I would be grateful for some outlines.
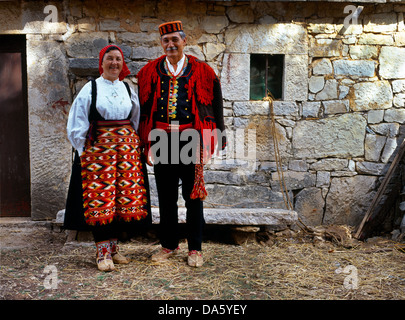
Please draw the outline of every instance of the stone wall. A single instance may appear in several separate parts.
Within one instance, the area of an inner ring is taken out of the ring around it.
[[[70,103],[90,75],[97,76],[98,51],[108,43],[116,43],[122,48],[132,73],[127,80],[136,89],[136,80],[134,76],[147,61],[161,56],[157,27],[160,23],[175,19],[182,20],[188,39],[186,51],[208,62],[221,78],[224,100],[226,125],[233,144],[226,154],[232,161],[215,161],[208,165],[205,177],[209,194],[205,207],[285,207],[275,161],[269,101],[249,101],[250,67],[250,53],[284,54],[283,98],[274,102],[275,127],[283,164],[283,174],[296,210],[307,224],[338,223],[357,225],[365,212],[398,146],[404,137],[405,108],[405,33],[404,20],[405,4],[400,1],[378,4],[363,3],[364,8],[356,24],[344,25],[346,3],[327,2],[213,1],[179,0],[175,1],[114,1],[106,2],[70,0],[54,2],[58,12],[58,22],[44,22],[43,8],[50,3],[44,1],[0,2],[0,33],[27,33],[33,218],[53,217],[63,206],[69,177],[70,146],[66,138],[65,127]],[[246,154],[253,143],[241,140],[255,129],[254,158],[234,156],[235,146],[246,145]],[[157,206],[156,193],[152,189],[153,202]]]

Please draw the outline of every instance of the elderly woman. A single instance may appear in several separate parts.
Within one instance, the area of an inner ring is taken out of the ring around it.
[[[129,222],[143,219],[148,216],[146,182],[145,171],[141,162],[140,141],[137,132],[139,121],[139,103],[137,95],[123,80],[130,72],[125,63],[121,49],[113,44],[101,49],[99,56],[99,65],[100,77],[87,83],[81,90],[75,99],[71,107],[68,119],[67,128],[68,137],[72,145],[76,150],[76,160],[78,164],[80,155],[81,187],[76,186],[82,193],[82,214],[87,225],[91,226],[96,244],[98,269],[102,271],[111,271],[115,269],[114,263],[126,263],[130,261],[118,251],[118,234],[124,222]],[[66,210],[66,215],[71,214],[69,209],[72,205],[68,195]],[[70,189],[74,189],[71,179]],[[70,219],[66,216],[65,222]]]

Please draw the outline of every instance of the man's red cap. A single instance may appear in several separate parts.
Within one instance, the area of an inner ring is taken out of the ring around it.
[[[171,22],[164,23],[159,26],[159,31],[161,36],[163,36],[163,35],[175,32],[183,31],[182,21],[173,21]]]

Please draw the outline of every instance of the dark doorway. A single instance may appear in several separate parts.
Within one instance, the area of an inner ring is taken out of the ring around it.
[[[24,217],[31,216],[30,173],[29,150],[28,114],[27,93],[26,43],[25,35],[0,35],[0,217]]]

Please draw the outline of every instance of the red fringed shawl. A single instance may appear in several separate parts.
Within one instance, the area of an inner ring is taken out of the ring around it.
[[[208,105],[212,103],[214,97],[213,92],[214,82],[217,78],[215,73],[212,68],[208,66],[205,62],[199,61],[195,56],[187,55],[188,60],[192,67],[191,71],[192,75],[189,81],[189,89],[196,89],[197,100],[204,105]],[[159,58],[149,63],[140,70],[137,76],[139,87],[139,99],[142,106],[150,97],[153,85],[158,85],[157,89],[159,89],[158,75],[157,71],[157,67],[166,56],[164,55]],[[194,90],[189,90],[189,97],[190,99]],[[157,93],[160,93],[160,90],[156,90]]]
[[[214,88],[215,82],[219,80],[212,68],[205,63],[190,55],[186,55],[191,66],[191,76],[188,83],[188,90],[189,100],[192,101],[192,112],[195,117],[194,128],[202,134],[204,129],[214,130],[218,127],[223,131],[223,117],[220,121],[220,125],[215,121],[213,107],[221,108],[221,118],[222,116],[222,95],[219,102],[214,105]],[[139,91],[138,93],[141,107],[141,117],[138,131],[143,144],[145,148],[144,153],[148,154],[150,147],[150,142],[148,138],[150,132],[153,128],[153,115],[157,110],[157,101],[160,97],[161,88],[157,70],[161,62],[166,56],[164,55],[159,58],[150,62],[144,67],[140,71],[137,76]],[[208,142],[203,135],[203,143],[200,154],[200,163],[196,165],[196,172],[194,189],[190,198],[199,198],[204,199],[207,193],[204,187],[203,174],[203,166],[204,160],[208,160],[215,150],[215,145],[218,139],[214,136],[210,136]],[[153,97],[151,104],[147,103]]]

